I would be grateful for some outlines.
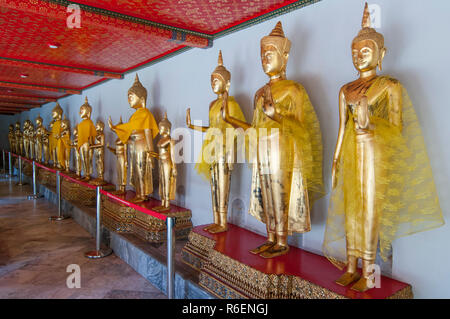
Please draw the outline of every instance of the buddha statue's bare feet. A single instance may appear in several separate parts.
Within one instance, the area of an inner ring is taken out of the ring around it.
[[[371,280],[367,278],[363,277],[362,276],[351,288],[351,289],[359,292],[364,292],[372,288],[374,287],[369,287]]]
[[[146,200],[146,198],[145,197],[137,196],[135,197],[134,198],[130,200],[130,202],[135,203],[140,203]]]
[[[261,257],[266,258],[271,258],[287,254],[289,251],[289,246],[280,245],[276,244],[277,245],[274,245],[260,254]]]
[[[335,281],[336,283],[342,286],[346,286],[353,282],[357,281],[360,277],[360,274],[357,272],[352,273],[348,272],[345,272],[340,278]]]
[[[211,224],[203,228],[203,230],[208,231],[208,232],[212,229],[218,226],[219,226],[219,225],[212,223],[214,224]]]
[[[208,231],[213,234],[220,233],[224,232],[228,230],[228,227],[226,226],[215,225],[217,226],[213,228]]]
[[[259,254],[265,251],[275,245],[275,243],[271,241],[268,241],[254,249],[250,250],[250,253],[255,254]]]

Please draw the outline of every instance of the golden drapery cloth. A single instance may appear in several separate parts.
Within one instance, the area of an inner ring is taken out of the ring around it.
[[[51,133],[49,137],[49,150],[52,151],[57,147],[57,141],[56,137],[60,134],[61,130],[61,120],[57,120],[55,121],[54,121],[52,126]]]
[[[373,109],[370,115],[370,121],[374,126],[375,154],[375,204],[376,210],[379,215],[379,244],[381,257],[386,260],[390,253],[391,244],[394,239],[441,226],[444,222],[424,141],[419,122],[412,104],[408,96],[406,89],[402,87],[402,128],[389,123],[389,114],[393,107],[388,94],[382,94],[368,107]],[[323,247],[324,254],[336,267],[343,269],[346,263],[342,260],[346,260],[345,222],[346,218],[354,218],[356,224],[362,223],[362,215],[358,213],[363,210],[361,189],[356,166],[356,136],[352,114],[350,114],[346,125],[337,174],[337,184],[331,195]],[[387,76],[379,76],[365,94],[370,95],[371,90],[379,92],[391,78]],[[357,238],[362,239],[364,234],[352,234]]]
[[[309,206],[310,208],[314,201],[326,194],[323,185],[322,160],[322,138],[319,123],[316,114],[305,89],[300,84],[290,80],[282,80],[272,84],[270,88],[275,108],[279,110],[282,117],[280,124],[271,119],[264,113],[263,108],[264,98],[259,98],[256,102],[252,125],[257,130],[258,138],[249,140],[259,143],[263,133],[259,129],[267,129],[267,135],[271,135],[271,129],[278,129],[280,140],[280,148],[281,158],[280,169],[292,171],[290,199],[288,217],[288,235],[297,232],[304,232],[309,230],[309,226],[305,224],[304,220],[309,220],[309,212],[300,212],[297,205],[304,199],[304,194],[298,191],[297,187],[302,181],[308,192]],[[253,157],[252,161],[253,165],[252,184],[249,213],[262,222],[266,222],[261,195],[261,184],[256,160],[256,156],[259,145],[250,145]],[[300,216],[304,213],[308,214],[308,217]]]
[[[150,129],[152,130],[152,138],[155,138],[159,131],[157,124],[152,114],[148,109],[144,107],[145,108],[140,108],[136,110],[134,114],[130,117],[129,122],[121,124],[116,125],[115,130],[116,133],[120,139],[124,144],[127,143],[130,136],[133,130],[137,130]]]
[[[70,147],[70,134],[68,133],[63,136],[57,140],[57,148],[56,146],[57,152],[57,158],[60,165],[63,169],[65,169],[66,159],[66,150],[71,148]]]
[[[77,146],[77,150],[79,150],[82,145],[88,142],[90,137],[95,137],[96,135],[96,129],[91,119],[85,119],[78,124],[77,129],[78,133]]]
[[[231,166],[234,162],[234,144],[235,138],[233,138],[233,143],[226,143],[227,129],[229,134],[234,131],[233,126],[223,120],[221,109],[222,107],[223,99],[221,98],[214,101],[209,111],[209,128],[206,133],[205,139],[203,143],[200,155],[195,166],[196,172],[209,181],[211,177],[210,174],[210,165],[217,162],[228,162]],[[231,117],[235,118],[241,121],[245,121],[245,118],[239,105],[233,97],[229,95],[227,105]],[[217,133],[221,132],[223,139],[218,138]],[[222,151],[222,154],[216,154],[217,149],[218,150]],[[216,143],[217,147],[213,144]]]

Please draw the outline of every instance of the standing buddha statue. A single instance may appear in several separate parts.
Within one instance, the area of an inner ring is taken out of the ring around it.
[[[53,167],[58,167],[57,148],[57,135],[58,137],[61,131],[61,122],[63,111],[61,107],[57,101],[56,104],[52,111],[52,120],[50,124],[50,129],[51,133],[49,137],[49,146],[50,158],[53,164]]]
[[[162,120],[158,124],[161,137],[157,144],[158,153],[154,152],[151,153],[152,156],[159,159],[159,193],[161,200],[161,206],[153,208],[154,210],[161,211],[165,211],[170,209],[170,200],[175,200],[176,186],[176,181],[177,171],[174,152],[175,141],[170,137],[171,123],[167,118],[167,112]]]
[[[71,151],[70,142],[70,123],[68,119],[64,115],[64,119],[61,122],[61,131],[57,139],[57,157],[59,165],[57,166],[59,167],[67,172],[71,171],[70,170],[70,149]]]
[[[107,147],[111,152],[115,154],[117,159],[116,163],[117,181],[118,190],[114,193],[121,195],[125,194],[126,190],[127,178],[128,156],[127,149],[127,144],[122,142],[120,138],[117,138],[115,142],[115,148],[109,146],[108,143]],[[119,124],[123,124],[121,116]]]
[[[346,286],[355,282],[351,289],[362,292],[373,287],[372,276],[377,250],[378,242],[381,256],[385,261],[390,254],[392,241],[396,238],[443,225],[443,219],[423,138],[417,117],[406,90],[398,80],[386,75],[377,75],[377,67],[381,70],[382,62],[386,52],[383,35],[371,27],[369,10],[366,2],[362,23],[362,29],[352,42],[352,51],[353,63],[359,74],[359,79],[346,84],[339,91],[339,109],[340,123],[332,170],[332,192],[323,247],[324,253],[333,264],[342,269],[346,266],[346,271],[336,282],[341,285]],[[362,276],[357,272],[358,259],[362,259]]]
[[[227,221],[228,206],[231,178],[234,161],[234,142],[231,146],[226,144],[226,129],[233,129],[233,126],[222,119],[221,110],[222,106],[226,103],[231,115],[241,121],[245,121],[245,118],[239,105],[233,97],[228,95],[228,91],[230,86],[231,74],[223,65],[222,53],[219,51],[218,65],[211,75],[211,86],[214,93],[217,94],[217,98],[209,104],[209,126],[197,126],[191,124],[190,111],[188,107],[186,117],[187,126],[191,129],[207,133],[204,141],[199,159],[195,167],[198,173],[209,181],[211,185],[211,190],[213,214],[213,223],[204,229],[212,233],[219,233],[228,230]],[[213,135],[220,131],[222,138],[222,144],[216,149],[217,153],[207,154],[212,142],[218,137]]]
[[[21,124],[20,122],[16,122],[15,126],[15,130],[14,132],[15,136],[16,154],[18,155],[22,155],[23,149],[23,135],[21,129]]]
[[[155,120],[152,114],[146,106],[147,95],[147,91],[140,82],[137,74],[133,85],[128,91],[128,100],[130,107],[136,110],[130,118],[128,123],[113,125],[110,117],[108,121],[110,129],[114,131],[121,140],[123,144],[128,143],[128,147],[130,154],[130,180],[131,184],[135,189],[136,195],[131,201],[137,203],[146,200],[148,195],[153,192],[153,183],[152,176],[153,162],[150,153],[154,151],[153,140],[158,133],[158,128]]]
[[[8,137],[9,145],[9,149],[10,151],[15,153],[15,142],[14,129],[14,125],[10,124],[9,127]]]
[[[92,170],[92,166],[93,150],[89,147],[94,144],[94,140],[96,135],[96,130],[94,124],[90,118],[91,116],[92,108],[88,102],[87,96],[85,99],[85,103],[80,107],[79,114],[82,120],[78,125],[77,128],[78,133],[77,146],[80,156],[84,173],[84,177],[83,180],[88,181],[91,179]]]
[[[30,119],[28,124],[29,130],[28,134],[29,144],[29,159],[34,159],[35,157],[35,129],[32,121]]]
[[[104,123],[98,119],[95,126],[96,130],[96,135],[94,139],[94,144],[89,147],[94,150],[94,159],[96,164],[97,178],[91,182],[91,184],[98,185],[105,185],[104,176],[104,165],[105,155],[104,150],[105,144]]]
[[[270,77],[270,81],[255,93],[253,121],[251,125],[233,118],[226,107],[223,111],[224,119],[236,127],[256,129],[256,162],[253,166],[251,197],[249,212],[259,220],[266,224],[268,237],[265,243],[250,252],[265,258],[271,258],[285,254],[290,250],[287,243],[288,235],[295,233],[302,233],[310,231],[310,208],[313,201],[324,194],[322,176],[322,148],[320,127],[313,107],[305,90],[302,85],[286,78],[286,69],[291,43],[285,36],[280,21],[269,35],[261,39],[261,55],[263,71]]]
[[[35,120],[36,124],[35,137],[35,158],[40,164],[43,160],[43,140],[44,136],[47,132],[47,131],[43,125],[43,119],[42,119],[39,114],[38,116]]]
[[[75,166],[76,176],[77,178],[81,178],[81,168],[82,170],[81,158],[79,150],[77,144],[78,146],[78,129],[76,126],[73,130],[73,140],[70,145],[71,148],[74,148],[75,154]]]
[[[29,134],[30,132],[30,128],[29,126],[30,122],[29,120],[25,120],[23,126],[22,140],[23,146],[23,151],[22,155],[26,157],[27,158],[29,158],[29,152],[30,138]]]

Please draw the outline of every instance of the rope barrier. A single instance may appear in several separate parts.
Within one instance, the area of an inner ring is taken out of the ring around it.
[[[159,219],[165,221],[167,220],[167,216],[159,213],[157,212],[143,207],[130,202],[122,198],[116,196],[106,191],[102,190],[100,190],[101,193],[106,196],[125,205],[141,212]]]

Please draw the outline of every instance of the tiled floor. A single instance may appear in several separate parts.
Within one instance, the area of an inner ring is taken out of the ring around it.
[[[49,216],[57,214],[56,206],[43,199],[34,200],[27,200],[25,196],[31,193],[30,185],[20,187],[16,186],[17,180],[10,181],[0,176],[0,298],[106,298],[110,299],[129,298],[148,298],[159,299],[167,297],[115,255],[98,260],[90,260],[84,257],[84,252],[95,249],[95,240],[84,229],[71,219],[58,222],[52,222],[48,220]],[[80,266],[81,288],[67,288],[67,280],[71,273],[67,272],[67,265],[76,264]]]

